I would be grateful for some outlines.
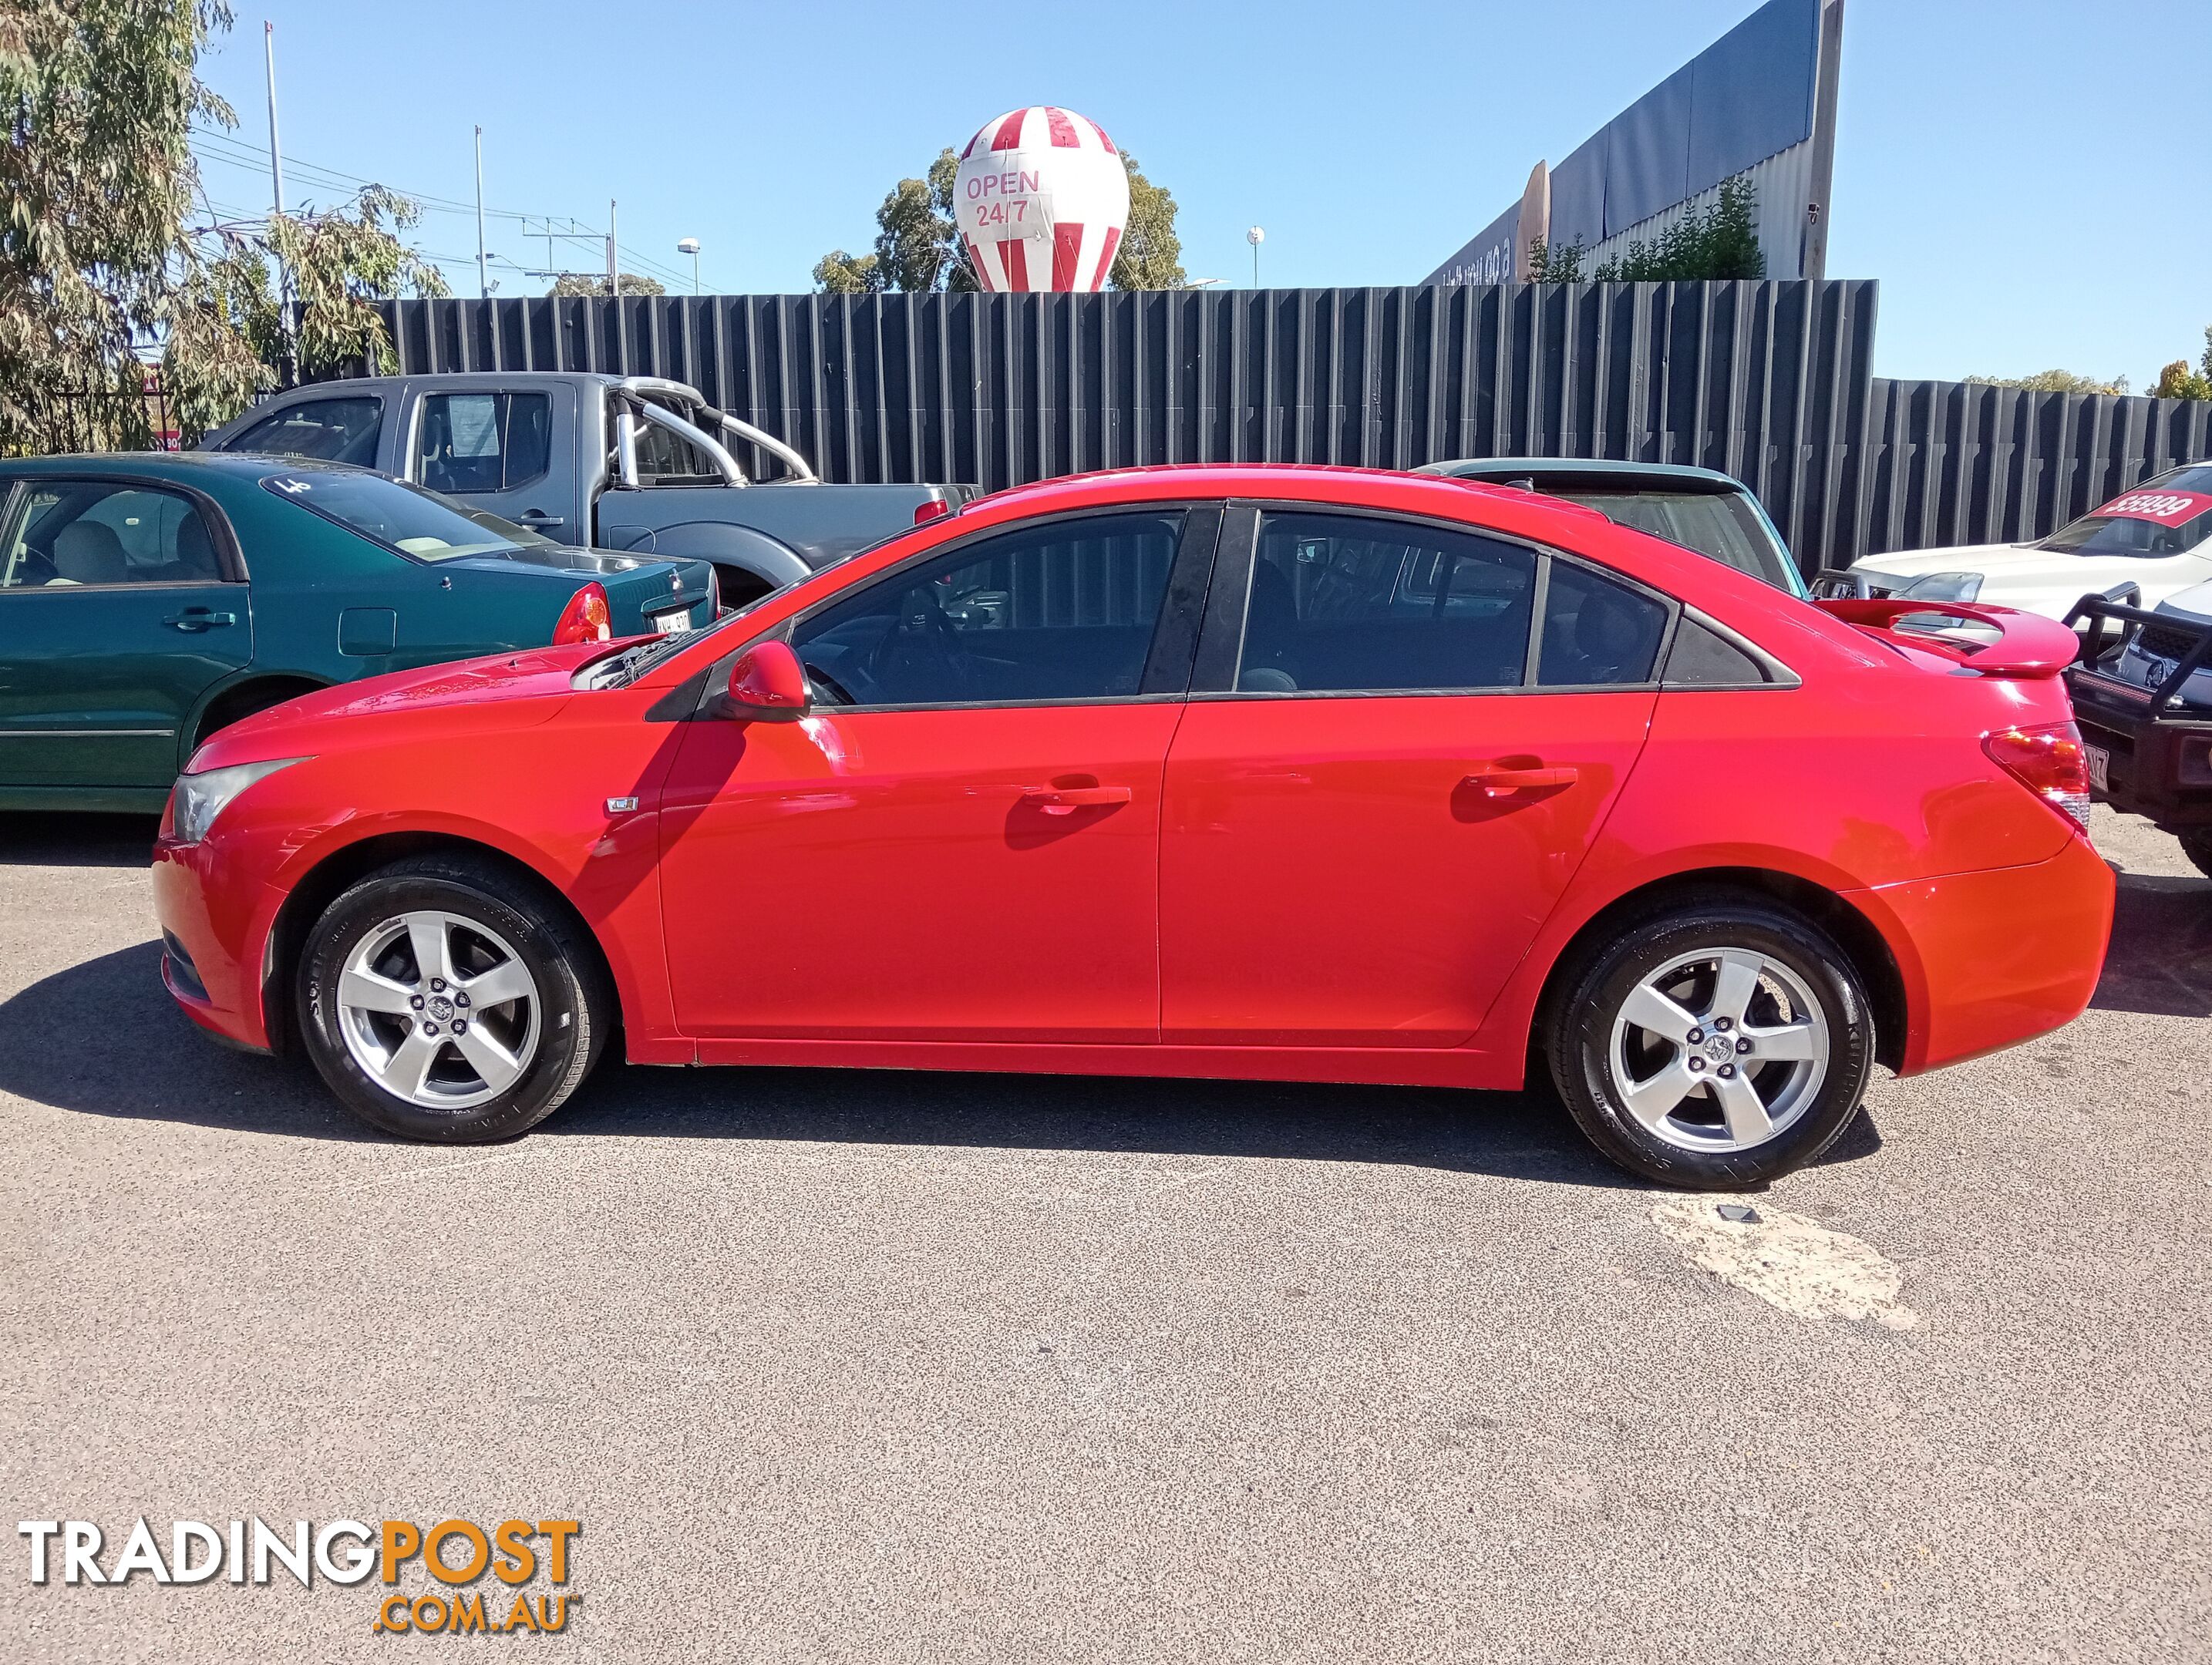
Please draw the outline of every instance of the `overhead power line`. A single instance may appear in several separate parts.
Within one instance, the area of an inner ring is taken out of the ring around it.
[[[351,197],[371,185],[383,185],[413,201],[427,213],[475,216],[477,205],[430,192],[420,191],[307,161],[287,152],[283,164],[294,180]],[[268,170],[270,151],[217,129],[201,127],[193,131],[193,141],[203,160],[259,173]],[[604,246],[605,232],[574,217],[485,206],[484,216],[523,225],[534,221],[547,228],[520,234],[570,240],[592,240]],[[688,284],[690,276],[629,246],[617,243],[618,264],[625,269],[647,273],[673,285]],[[501,262],[520,272],[525,269],[510,261]],[[562,224],[571,229],[550,229]]]

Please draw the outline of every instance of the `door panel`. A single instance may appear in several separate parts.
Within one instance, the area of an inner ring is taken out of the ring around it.
[[[427,389],[417,395],[407,478],[471,507],[489,512],[559,543],[582,544],[589,540],[571,502],[578,401],[574,389],[563,383],[506,389]]]
[[[252,657],[247,585],[222,576],[229,568],[198,507],[180,492],[125,478],[66,476],[27,482],[12,497],[0,542],[0,786],[166,788],[177,773],[182,730],[204,692]]]
[[[1161,856],[1163,1040],[1170,1043],[1446,1047],[1468,1039],[1576,870],[1644,742],[1656,695],[1643,690],[1605,693],[1194,701],[1176,734],[1167,768]]]
[[[1091,705],[824,713],[793,723],[704,721],[686,724],[664,797],[662,876],[671,972],[679,1026],[690,1036],[1136,1042],[1158,1040],[1157,873],[1162,766],[1182,704],[1161,700]]]

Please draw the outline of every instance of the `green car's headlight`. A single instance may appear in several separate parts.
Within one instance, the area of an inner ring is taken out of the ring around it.
[[[173,792],[173,834],[179,842],[189,844],[201,842],[223,809],[247,787],[272,774],[307,758],[296,757],[239,765],[179,776]]]

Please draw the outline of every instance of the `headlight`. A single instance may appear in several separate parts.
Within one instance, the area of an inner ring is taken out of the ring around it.
[[[270,775],[307,758],[292,758],[238,765],[179,776],[173,791],[173,830],[176,842],[187,844],[197,843],[204,838],[222,811],[245,789]]]
[[[1962,571],[1948,571],[1927,574],[1915,580],[1897,592],[1899,599],[1969,603],[1977,599],[1984,581],[1984,574]]]

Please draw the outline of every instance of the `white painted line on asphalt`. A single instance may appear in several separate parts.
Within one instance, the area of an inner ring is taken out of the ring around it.
[[[1903,1275],[1892,1262],[1861,1239],[1823,1228],[1809,1218],[1778,1210],[1753,1198],[1701,1195],[1668,1200],[1653,1209],[1650,1218],[1693,1265],[1790,1314],[1816,1322],[1833,1318],[1872,1322],[1905,1330],[1918,1324],[1918,1316],[1898,1300]]]

